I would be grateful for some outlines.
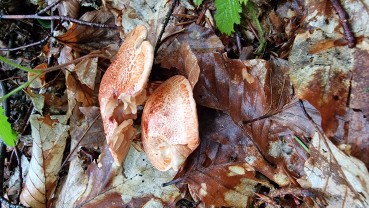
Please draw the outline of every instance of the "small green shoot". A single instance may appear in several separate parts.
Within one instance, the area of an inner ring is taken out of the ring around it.
[[[250,1],[247,5],[246,7],[251,17],[251,19],[257,30],[259,39],[259,46],[255,52],[256,54],[260,54],[264,51],[266,44],[266,40],[264,36],[264,32],[259,21],[258,16],[257,18],[257,13],[255,9],[254,3]]]
[[[17,136],[15,132],[11,127],[11,125],[8,121],[7,119],[8,119],[4,114],[4,110],[1,105],[0,110],[0,127],[1,125],[0,132],[0,137],[6,145],[11,146],[15,146],[16,144]]]
[[[307,153],[311,153],[309,151],[309,148],[303,143],[299,137],[295,136],[294,137],[294,138],[300,145]]]
[[[4,57],[0,56],[0,60],[9,65],[27,72],[35,73],[37,75],[30,80],[23,84],[19,86],[15,89],[5,95],[1,97],[0,98],[0,102],[2,102],[9,97],[21,90],[27,87],[37,78],[44,72],[40,70],[36,70],[26,67],[25,67],[13,62],[8,59]]]

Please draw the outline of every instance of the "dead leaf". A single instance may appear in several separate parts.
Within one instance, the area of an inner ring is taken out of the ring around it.
[[[24,186],[21,193],[20,199],[23,205],[34,207],[49,207],[51,202],[51,195],[55,188],[58,178],[58,174],[61,167],[62,158],[68,135],[69,126],[65,124],[67,123],[66,116],[51,116],[48,119],[38,115],[32,115],[30,119],[32,130],[33,143],[32,154],[32,158],[30,162],[29,169]],[[45,124],[44,120],[51,121]]]
[[[361,79],[353,76],[352,72],[362,69],[363,64],[363,60],[368,60],[369,57],[367,44],[368,40],[369,28],[367,22],[369,21],[368,2],[352,1],[348,1],[342,2],[343,7],[350,17],[350,24],[356,37],[365,37],[360,40],[358,39],[356,47],[351,49],[341,44],[335,44],[336,41],[344,39],[343,29],[338,17],[330,5],[329,1],[322,2],[316,0],[312,0],[305,3],[308,11],[305,21],[311,28],[307,30],[302,30],[296,37],[289,59],[291,66],[290,77],[296,89],[297,96],[301,99],[306,99],[321,113],[322,119],[321,125],[328,136],[333,136],[337,133],[338,119],[346,114],[346,104],[357,96],[366,95],[358,92],[361,90],[355,87],[355,81]],[[359,90],[353,93],[352,88]]]
[[[322,31],[318,30],[312,33],[308,32],[298,35],[295,39],[294,46],[290,54],[289,60],[292,67],[290,73],[291,80],[294,84],[297,96],[310,102],[314,107],[318,109],[322,117],[322,122],[321,124],[325,132],[329,136],[333,136],[337,128],[338,124],[336,116],[344,116],[345,114],[347,100],[349,97],[349,92],[351,75],[351,71],[354,63],[353,50],[346,47],[335,47],[316,54],[310,54],[308,47],[316,42],[326,38]]]
[[[101,159],[101,163],[99,165],[92,163],[87,170],[87,176],[86,180],[87,186],[82,196],[76,201],[74,206],[83,207],[95,207],[99,204],[108,203],[110,204],[118,199],[121,200],[116,206],[121,207],[125,204],[127,204],[136,199],[142,199],[144,204],[151,203],[150,199],[158,199],[161,206],[172,203],[176,199],[179,194],[178,190],[174,186],[162,187],[162,183],[169,181],[173,177],[173,173],[167,172],[160,172],[151,166],[144,153],[138,151],[133,148],[131,148],[128,154],[122,171],[121,167],[116,166],[110,154],[110,152],[107,147],[102,154]]]
[[[171,180],[174,174],[169,172],[163,173],[153,168],[143,152],[139,152],[132,147],[128,154],[123,168],[116,166],[110,152],[107,147],[101,119],[97,119],[94,123],[95,118],[99,115],[99,108],[95,107],[79,108],[83,115],[83,120],[77,120],[73,115],[71,122],[72,147],[84,135],[80,145],[86,147],[99,147],[102,151],[97,163],[93,162],[88,166],[85,172],[82,167],[82,161],[77,157],[72,157],[67,177],[60,192],[56,195],[59,196],[55,203],[56,207],[96,207],[104,205],[111,207],[117,206],[120,207],[133,201],[138,200],[145,204],[149,202],[152,198],[160,199],[160,203],[164,204],[168,204],[174,201],[179,194],[177,189],[173,186],[164,188],[160,184]]]
[[[250,139],[244,136],[241,130],[231,119],[227,114],[205,108],[201,108],[199,117],[200,121],[201,137],[200,147],[189,157],[185,166],[175,177],[174,182],[183,189],[183,185],[187,184],[191,194],[195,200],[204,202],[206,206],[246,207],[251,200],[258,184],[262,186],[272,187],[267,181],[258,179],[256,170],[260,171],[273,178],[275,171],[263,158],[259,152],[252,143]]]
[[[72,48],[77,51],[81,52],[88,53],[95,50],[99,50],[103,48],[106,48],[110,45],[116,45],[119,41],[119,34],[118,30],[90,27],[77,24],[73,24],[71,28],[64,34],[56,37],[58,41]],[[106,25],[114,24],[114,18],[111,13],[100,10],[94,10],[96,11],[87,12],[79,19],[86,21],[97,23],[108,24]]]
[[[74,71],[76,71],[77,76],[80,82],[85,85],[89,87],[92,90],[94,90],[95,84],[95,79],[97,75],[97,63],[98,59],[96,56],[95,58],[91,58],[85,59],[80,62],[75,66]]]
[[[127,34],[139,25],[144,25],[148,30],[148,39],[151,44],[155,45],[158,39],[158,35],[162,29],[165,17],[172,3],[165,0],[146,0],[144,4],[140,1],[122,0],[117,1],[113,1],[113,7],[118,9],[118,10],[122,11],[121,17],[121,22],[119,22],[123,28],[123,33]]]
[[[346,155],[341,151],[330,141],[325,137],[316,132],[311,143],[310,152],[311,157],[306,161],[304,170],[306,175],[297,181],[305,188],[312,188],[321,191],[325,199],[328,203],[328,207],[369,207],[369,180],[368,176],[369,174],[367,169],[363,163],[355,158]]]
[[[81,118],[75,115],[73,115],[70,119],[71,150],[74,149],[78,141],[80,146],[91,148],[100,148],[100,151],[104,149],[106,145],[105,138],[101,118],[95,121],[96,117],[99,117],[100,112],[98,107],[80,107],[79,109],[82,114]],[[68,175],[65,180],[62,187],[56,195],[58,196],[55,203],[56,207],[73,207],[73,203],[83,194],[86,188],[87,184],[87,177],[84,171],[83,166],[83,161],[76,157],[75,158],[76,150],[70,158],[71,161],[69,167]],[[77,146],[77,151],[79,148]]]

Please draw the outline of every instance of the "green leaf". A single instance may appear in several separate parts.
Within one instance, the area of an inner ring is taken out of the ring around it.
[[[0,107],[0,137],[6,145],[11,146],[15,146],[17,137],[16,133],[14,131],[11,127],[11,125],[8,121],[6,116],[4,115],[4,111],[2,107]]]
[[[198,6],[204,1],[202,0],[193,0],[194,4],[197,6]]]
[[[241,5],[239,0],[215,0],[215,6],[217,10],[215,16],[215,20],[218,28],[221,32],[227,34],[225,35],[230,35],[234,30],[234,24],[240,24],[240,14],[242,11]]]
[[[248,1],[249,0],[239,0],[240,4],[242,4],[247,5]]]

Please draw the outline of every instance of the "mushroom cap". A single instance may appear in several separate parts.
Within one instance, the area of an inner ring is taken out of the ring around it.
[[[191,86],[189,82],[184,76],[176,75],[167,80],[155,90],[146,102],[142,116],[142,138],[143,146],[148,158],[155,168],[161,171],[165,171],[171,169],[178,170],[185,161],[188,156],[196,149],[199,144],[199,135],[196,105],[193,95]]]
[[[137,26],[134,30],[129,33],[120,48],[114,60],[105,73],[100,83],[99,96],[100,109],[105,132],[110,150],[116,162],[120,165],[127,154],[132,138],[136,132],[133,126],[133,122],[128,120],[136,118],[137,106],[143,103],[146,97],[145,87],[152,68],[154,54],[152,45],[146,40],[147,36],[147,29],[143,26]]]

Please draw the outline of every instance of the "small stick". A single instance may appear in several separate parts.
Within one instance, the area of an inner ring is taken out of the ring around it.
[[[43,9],[36,13],[36,15],[40,15],[44,13],[61,2],[63,0],[58,0],[54,2]]]
[[[11,48],[0,48],[0,51],[15,51],[28,48],[29,47],[30,47],[41,44],[46,41],[47,41],[50,36],[48,36],[43,39],[37,42],[32,43],[27,45],[19,46],[21,47]]]
[[[348,15],[341,5],[339,1],[340,0],[330,0],[331,3],[334,8],[338,14],[339,18],[340,21],[344,31],[344,33],[348,42],[348,44],[349,48],[353,48],[355,45],[355,43],[356,41],[350,26],[348,20]]]
[[[23,182],[22,173],[21,158],[20,152],[17,146],[15,146],[14,149],[18,164],[19,172],[18,178],[19,182],[21,185],[22,188]],[[20,199],[20,197],[21,191],[19,191],[16,198],[16,203],[19,203]]]
[[[99,28],[114,29],[119,29],[119,27],[114,25],[107,25],[98,23],[90,22],[82,20],[75,19],[67,16],[48,16],[28,15],[0,15],[0,19],[34,19],[49,20],[53,20],[68,21],[82,25]]]
[[[177,5],[178,0],[173,0],[172,4],[167,14],[166,15],[164,22],[158,37],[157,42],[155,46],[154,52],[154,56],[156,55],[159,48],[162,42],[161,39],[165,31],[165,29],[174,10],[176,3]]]
[[[200,24],[205,15],[207,9],[206,8],[202,10],[196,22],[197,25],[201,25]]]
[[[60,171],[68,161],[72,155],[78,147],[80,143],[91,128],[94,124],[99,117],[100,119],[100,115],[101,114],[97,115],[94,119],[91,124],[85,131],[74,147],[71,151],[67,156],[61,166]]]
[[[189,21],[181,22],[174,24],[177,26],[181,26],[190,24],[194,22],[195,22],[195,20],[191,20]]]

